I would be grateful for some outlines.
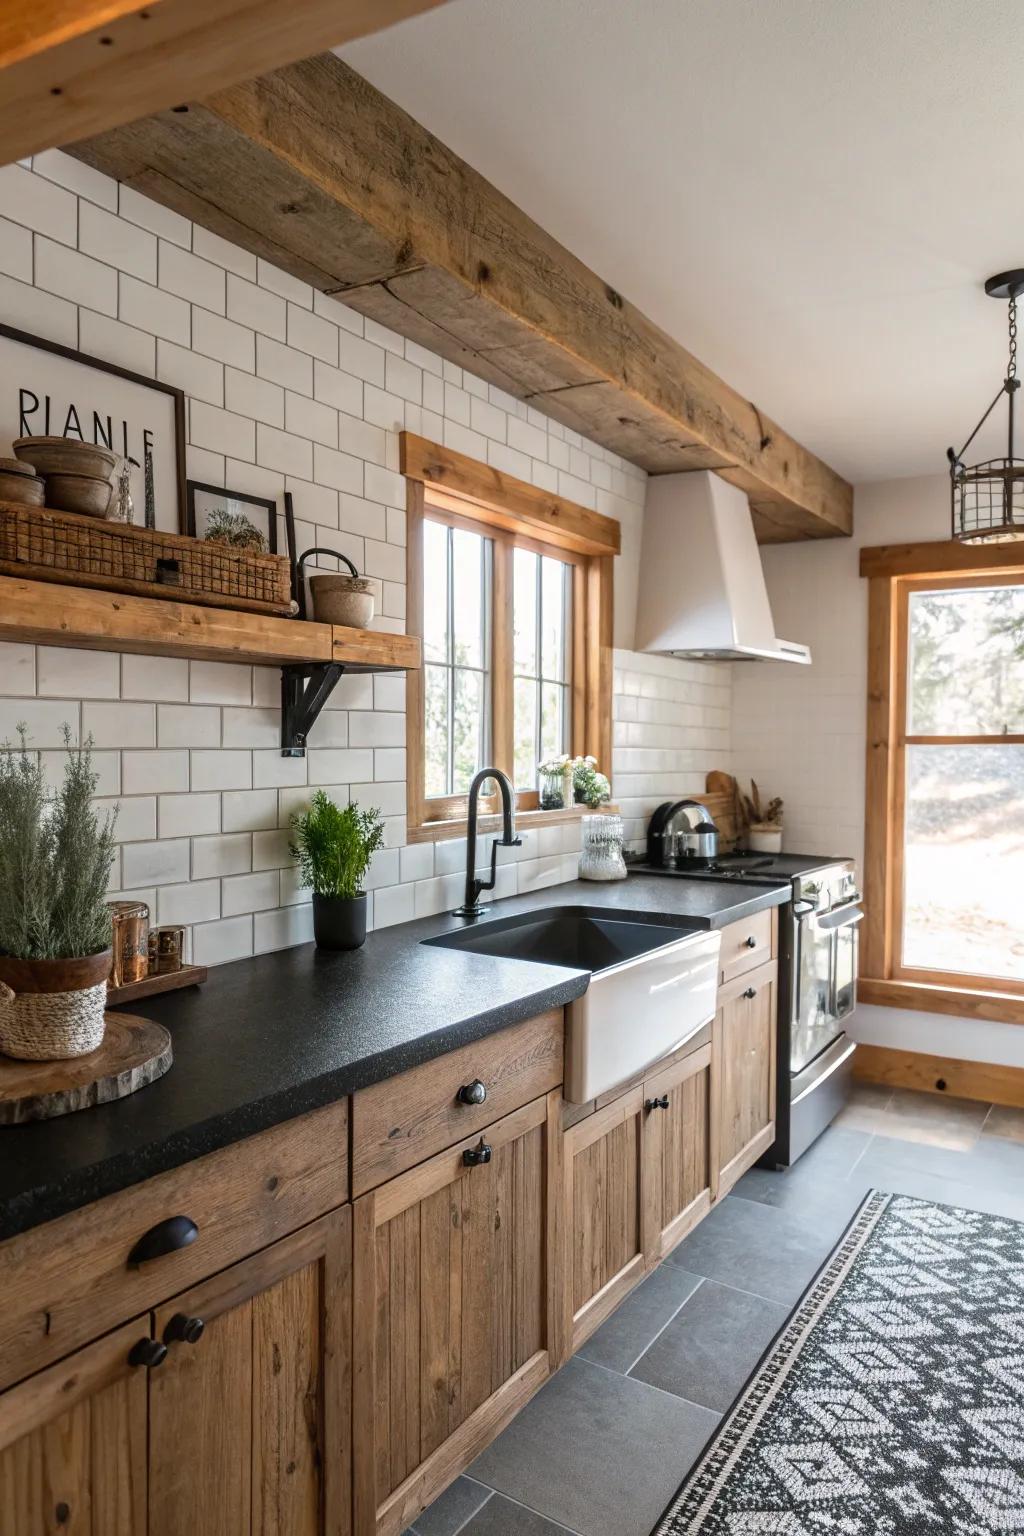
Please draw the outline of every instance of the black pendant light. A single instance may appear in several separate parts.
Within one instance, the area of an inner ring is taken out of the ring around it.
[[[1024,291],[1024,269],[1015,269],[986,280],[985,291],[989,296],[1008,300],[1009,350],[1006,376],[996,396],[959,452],[948,449],[951,483],[952,536],[965,543],[976,544],[1024,539],[1024,461],[1015,457],[1014,427],[1015,394],[1021,385],[1016,375],[1017,329],[1016,300]],[[966,466],[962,457],[1004,394],[1007,400],[1008,432],[1006,456]]]

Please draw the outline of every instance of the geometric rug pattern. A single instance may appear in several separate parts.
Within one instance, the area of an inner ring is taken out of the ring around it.
[[[1024,1531],[1024,1224],[1009,1219],[872,1191],[657,1526],[656,1536],[932,1536],[983,1536]]]

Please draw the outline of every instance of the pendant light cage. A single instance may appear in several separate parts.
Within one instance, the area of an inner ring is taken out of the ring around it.
[[[1009,351],[1006,376],[996,396],[959,452],[946,450],[950,465],[952,536],[966,544],[998,543],[1024,539],[1024,460],[1015,455],[1015,396],[1021,385],[1017,377],[1017,297],[1024,292],[1024,268],[989,278],[985,285],[986,294],[1008,300],[1008,325]],[[962,461],[964,454],[1003,396],[1007,401],[1007,453],[1002,457],[989,459],[969,466]]]

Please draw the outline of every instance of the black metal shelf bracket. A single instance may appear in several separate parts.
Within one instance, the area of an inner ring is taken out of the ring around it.
[[[309,663],[284,665],[282,672],[281,756],[300,758],[305,756],[308,735],[338,681],[346,669],[342,663]]]

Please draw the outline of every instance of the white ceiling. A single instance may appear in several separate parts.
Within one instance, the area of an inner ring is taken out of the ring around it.
[[[1005,306],[983,296],[985,275],[1024,263],[1024,222],[1019,178],[1024,137],[1024,4],[1016,0],[453,0],[438,10],[341,50],[344,58],[487,177],[619,291],[848,478],[861,481],[944,470],[947,444],[959,447],[999,385],[1005,358]],[[1002,452],[1002,429],[984,447]]]

